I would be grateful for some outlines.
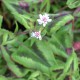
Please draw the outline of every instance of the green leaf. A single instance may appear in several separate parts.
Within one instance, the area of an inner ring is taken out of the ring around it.
[[[78,59],[75,52],[73,51],[72,53],[67,60],[66,64],[65,64],[63,72],[60,78],[58,79],[61,80],[61,78],[64,78],[69,71],[73,72],[75,74],[76,73],[77,75],[79,71],[77,70],[79,70],[78,67]],[[72,67],[73,67],[73,68],[72,69]],[[78,72],[77,73],[77,71],[78,71]],[[69,72],[69,74],[70,74],[70,73]]]
[[[40,72],[38,71],[34,72],[33,72],[28,79],[29,79],[29,80],[39,76],[40,74]]]
[[[52,49],[50,47],[48,42],[44,41],[37,41],[36,44],[38,48],[42,53],[41,54],[47,61],[50,65],[54,65],[56,62],[55,57],[54,57]]]
[[[47,2],[46,8],[46,12],[49,12],[50,10],[50,5],[51,7],[50,2],[50,0],[46,0]]]
[[[3,39],[2,45],[6,44],[8,37],[8,33],[6,32],[5,34],[4,32]]]
[[[34,60],[46,65],[49,66],[49,65],[46,61],[45,63],[45,59],[39,55],[38,56],[37,50],[35,53],[34,50],[33,51],[30,47],[29,48],[27,44],[29,43],[28,40],[26,42],[19,44],[23,46],[21,47],[19,47],[17,53],[18,54],[25,53],[23,54],[27,56],[26,57],[32,58]],[[18,40],[18,42],[19,42],[19,41]],[[26,51],[27,51],[27,52],[26,53]]]
[[[73,59],[74,63],[74,72],[79,70],[78,65],[78,59],[77,55],[73,50],[74,61]]]
[[[48,67],[44,65],[39,62],[36,61],[32,59],[27,57],[23,57],[22,55],[22,57],[18,55],[15,53],[13,54],[12,55],[12,59],[16,62],[22,65],[27,68],[36,69],[42,71],[44,73],[50,74],[49,73],[49,68]]]
[[[52,27],[50,31],[52,33],[56,32],[58,30],[64,26],[67,22],[73,20],[74,19],[72,15],[66,15],[68,16],[64,16],[60,21],[55,24],[56,25]]]
[[[54,54],[61,56],[65,58],[68,58],[68,56],[65,51],[62,50],[58,48],[53,44],[50,44],[50,48],[51,48]]]
[[[64,64],[57,64],[59,65],[55,65],[50,68],[52,71],[59,70],[63,70],[64,68]]]
[[[11,61],[10,57],[7,52],[3,46],[1,46],[1,49],[3,57],[5,60],[9,69],[18,77],[22,77],[26,75],[27,74],[27,70],[26,70],[22,73],[15,63],[12,61]]]
[[[18,32],[18,28],[19,28],[18,24],[15,20],[16,27],[14,33]]]
[[[30,28],[28,24],[27,21],[21,14],[15,12],[13,13],[12,11],[12,15],[13,14],[15,19],[20,23],[27,29],[31,29]]]
[[[8,68],[4,65],[0,64],[1,65],[0,68],[0,75],[4,75],[7,69]]]
[[[67,33],[66,32],[64,39],[65,37],[65,44],[66,48],[71,48],[72,46],[72,41],[71,36]]]
[[[67,0],[67,3],[65,4],[67,4],[69,8],[74,9],[72,8],[80,7],[80,0]]]
[[[67,73],[67,71],[71,68],[71,64],[72,64],[74,57],[72,53],[67,60],[66,64],[65,64],[63,73]]]
[[[23,0],[26,1],[28,3],[38,3],[40,1],[38,0]]]
[[[2,25],[3,16],[0,15],[0,29]]]
[[[2,76],[0,76],[0,80],[8,80],[6,77]]]
[[[42,11],[47,12],[51,11],[50,10],[50,0],[44,0],[41,5],[40,8],[41,13]]]
[[[57,44],[62,48],[64,49],[64,47],[62,43],[61,44],[60,39],[57,39],[59,38],[55,35],[57,34],[52,34],[52,39],[51,37],[50,42],[54,44],[54,42],[57,46]]]
[[[73,35],[72,28],[72,24],[68,25],[68,27],[67,31],[64,35],[64,40],[66,49],[67,48],[71,48],[73,45]]]
[[[30,18],[25,17],[28,19],[26,20],[23,16],[24,15],[19,14],[16,10],[16,9],[12,7],[13,6],[6,1],[8,0],[3,0],[3,2],[6,7],[11,13],[17,21],[23,25],[26,29],[30,29],[29,24],[28,26],[27,20]],[[27,15],[26,14],[26,16],[27,16]]]
[[[19,0],[15,0],[13,1],[9,0],[5,0],[10,4],[19,5]]]

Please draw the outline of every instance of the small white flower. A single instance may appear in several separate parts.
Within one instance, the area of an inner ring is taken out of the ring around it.
[[[40,40],[42,40],[41,33],[40,35],[41,31],[36,31],[31,33],[31,37],[34,37]]]
[[[43,24],[44,28],[45,27],[47,23],[52,21],[52,19],[49,19],[49,15],[45,13],[44,15],[39,14],[40,19],[37,19],[37,20],[39,24]]]
[[[35,37],[35,33],[33,31],[31,34],[31,37]]]

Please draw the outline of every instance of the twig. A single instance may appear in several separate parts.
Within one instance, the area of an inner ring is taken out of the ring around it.
[[[61,12],[68,7],[67,5],[65,6],[58,11],[54,13],[58,13]]]

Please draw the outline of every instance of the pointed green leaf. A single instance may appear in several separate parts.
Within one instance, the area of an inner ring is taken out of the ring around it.
[[[0,27],[1,29],[3,17],[0,15]]]
[[[67,0],[67,4],[69,8],[74,9],[72,8],[80,7],[80,0]]]
[[[74,19],[72,15],[67,15],[63,17],[60,21],[55,24],[56,25],[52,27],[50,31],[52,33],[56,32],[58,30],[62,27],[69,21],[73,20]]]
[[[22,73],[15,63],[11,60],[9,55],[3,46],[1,46],[1,48],[2,54],[6,62],[9,69],[18,77],[22,77],[26,75],[27,73],[27,72],[26,69],[24,73]]]

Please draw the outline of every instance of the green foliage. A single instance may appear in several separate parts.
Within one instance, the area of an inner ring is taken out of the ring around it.
[[[29,19],[29,17],[26,16],[25,18],[25,15],[21,15],[21,14],[19,14],[16,10],[17,10],[12,7],[12,5],[7,0],[5,1],[5,0],[3,0],[4,5],[7,7],[8,10],[10,11],[10,12],[14,16],[15,19],[22,24],[26,29],[29,29],[29,25],[28,25],[27,21],[25,21]],[[31,19],[30,20],[31,20]]]
[[[67,0],[67,4],[69,8],[74,9],[72,8],[80,7],[80,0]]]
[[[1,29],[3,17],[0,15],[0,27]]]
[[[0,80],[9,80],[3,76],[0,76]]]
[[[10,59],[10,57],[3,46],[1,46],[2,53],[3,57],[5,60],[9,69],[18,77],[22,77],[22,76],[26,75],[27,71],[26,69],[25,72],[21,73],[19,69],[19,67],[18,69],[14,62],[13,63]],[[12,67],[13,67],[13,68],[12,69]]]
[[[74,19],[73,16],[69,15],[65,16],[60,20],[60,21],[55,24],[56,25],[52,27],[50,31],[52,34],[52,32],[56,32],[58,30],[68,22],[69,22],[69,21]]]
[[[46,0],[45,2],[44,0],[40,7],[40,11],[42,11],[49,12],[50,8],[50,0]]]
[[[80,6],[80,1],[78,0],[64,0],[64,1],[60,3],[60,0],[42,0],[42,2],[39,0],[23,0],[25,1],[19,0],[13,0],[15,1],[9,0],[3,0],[2,2],[1,0],[0,21],[0,80],[65,80],[68,78],[70,78],[72,80],[80,80],[80,67],[79,51],[76,50],[73,44],[75,40],[76,41],[80,41],[80,39],[77,35],[77,37],[75,37],[76,34],[74,33],[76,28],[74,29],[73,30],[74,26],[78,26],[76,24],[80,25],[79,20],[79,12],[77,15],[76,12],[73,8],[76,8]],[[47,24],[44,28],[42,24],[38,24],[37,18],[38,19],[40,18],[39,14],[43,15],[41,16],[43,17],[45,13],[48,13],[49,14],[48,18],[52,19],[52,22],[47,23]],[[37,35],[39,37],[30,37],[32,36],[31,33],[33,32],[37,32],[40,31],[40,36],[38,32]],[[11,21],[7,24],[11,25],[11,26],[8,31],[7,29],[6,31],[5,26],[8,27],[10,27],[6,25],[7,20]],[[65,8],[66,7],[62,8],[62,6],[65,6],[70,7],[66,9]],[[13,28],[14,28],[14,31],[13,32],[9,31]],[[42,38],[42,40],[36,39],[39,38],[41,36]],[[56,12],[56,11],[60,10],[60,13]],[[20,1],[23,4],[23,5],[20,5]],[[27,7],[25,6],[24,6],[26,3]],[[69,11],[67,11],[71,9],[73,10]],[[63,8],[64,9],[66,10],[64,12]],[[3,24],[2,26],[2,22],[3,20]],[[24,27],[25,29],[25,30],[23,29]],[[76,46],[79,47],[79,46],[80,45]],[[80,31],[78,31],[79,32],[80,34]],[[62,13],[61,11],[62,9]]]

